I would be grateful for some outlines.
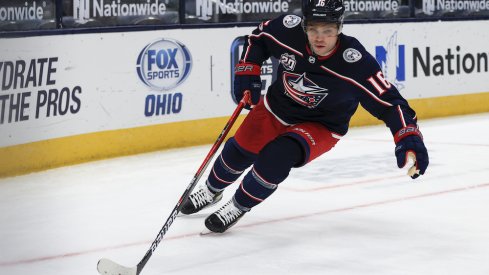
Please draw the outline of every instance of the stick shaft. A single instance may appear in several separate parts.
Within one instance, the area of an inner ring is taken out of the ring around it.
[[[249,92],[246,92],[221,132],[216,141],[212,147],[201,165],[195,174],[193,178],[183,194],[175,206],[173,210],[163,226],[160,230],[156,238],[153,242],[150,248],[142,259],[137,266],[137,274],[141,274],[140,273],[146,264],[161,241],[178,214],[179,213],[181,204],[187,199],[199,180],[222,143],[238,117],[244,107],[248,102],[250,98]]]

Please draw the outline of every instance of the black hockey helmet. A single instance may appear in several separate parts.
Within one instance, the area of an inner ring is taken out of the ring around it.
[[[313,22],[336,23],[340,32],[342,27],[344,16],[345,8],[342,0],[302,0],[302,4],[303,22],[305,28],[309,22]]]

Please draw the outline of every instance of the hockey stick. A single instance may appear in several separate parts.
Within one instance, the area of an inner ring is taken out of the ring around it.
[[[250,95],[247,90],[244,95],[212,147],[183,194],[176,205],[155,239],[149,249],[141,260],[136,266],[131,268],[120,265],[108,259],[103,258],[98,261],[97,268],[98,272],[103,275],[138,275],[142,270],[148,261],[179,213],[181,204],[187,199],[201,177],[213,157],[222,143],[244,107],[250,99]]]

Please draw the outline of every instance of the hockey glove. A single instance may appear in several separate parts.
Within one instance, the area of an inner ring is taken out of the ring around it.
[[[399,168],[403,168],[407,163],[409,158],[412,157],[414,161],[414,165],[409,171],[408,175],[414,179],[424,174],[426,170],[429,163],[429,159],[426,147],[425,147],[422,136],[420,132],[416,126],[412,125],[408,125],[408,126],[401,129],[395,134],[394,139],[396,144],[395,153],[397,160],[397,164]]]
[[[260,66],[252,63],[244,63],[238,63],[235,67],[234,89],[233,92],[235,102],[239,102],[242,98],[245,91],[249,90],[251,95],[250,102],[244,107],[249,110],[260,101],[262,84],[260,76],[261,70]]]

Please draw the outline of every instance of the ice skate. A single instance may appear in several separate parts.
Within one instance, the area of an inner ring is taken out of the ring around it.
[[[231,200],[214,213],[207,217],[205,221],[205,225],[207,228],[209,230],[216,233],[223,233],[232,226],[235,225],[240,218],[243,217],[246,212],[238,208],[235,204],[234,199]]]
[[[222,195],[223,191],[217,192],[219,193],[214,193],[210,191],[206,184],[200,186],[199,190],[191,194],[183,204],[180,213],[187,215],[199,212],[203,209],[212,205],[218,202],[222,199]]]

